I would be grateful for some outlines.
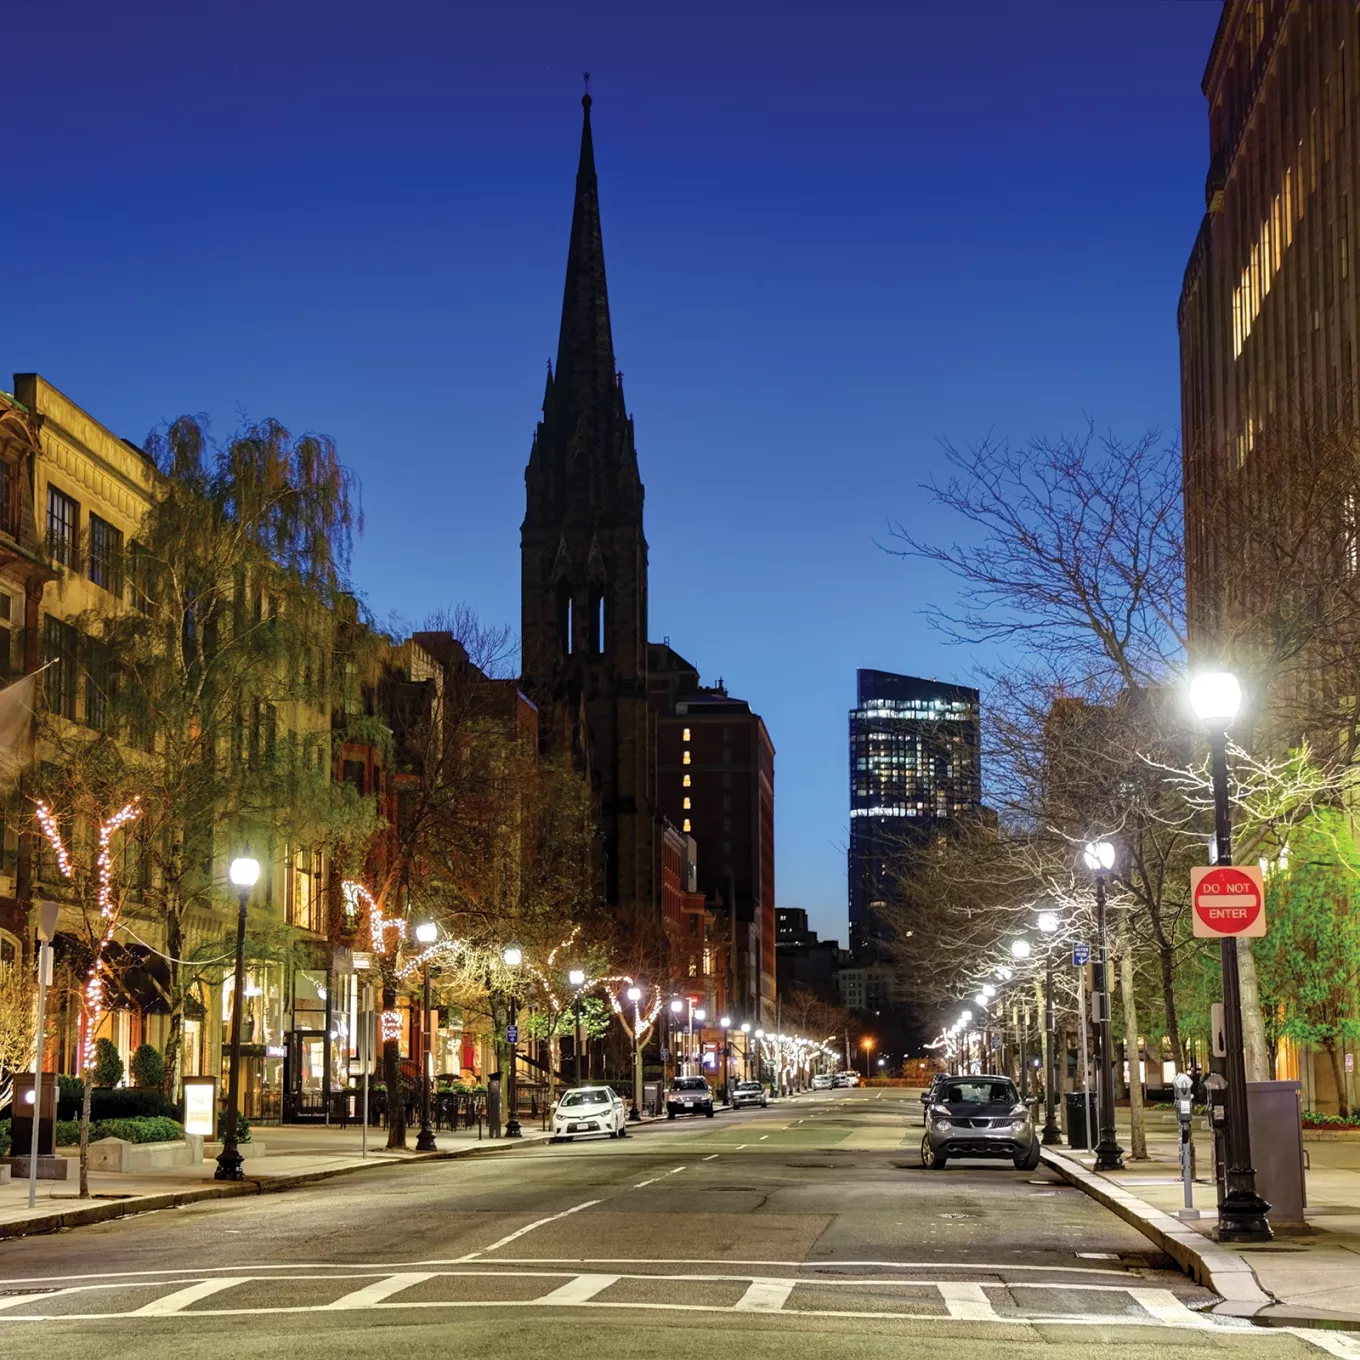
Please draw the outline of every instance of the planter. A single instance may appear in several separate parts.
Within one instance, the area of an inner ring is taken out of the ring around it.
[[[94,1141],[89,1144],[89,1170],[126,1174],[142,1173],[199,1164],[203,1161],[202,1138],[197,1135],[186,1135],[184,1139],[140,1144],[112,1137]]]

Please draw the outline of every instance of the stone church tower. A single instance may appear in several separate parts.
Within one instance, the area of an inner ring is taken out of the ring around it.
[[[643,530],[643,491],[635,452],[633,422],[627,413],[612,344],[590,116],[591,99],[587,93],[556,366],[551,369],[526,474],[526,513],[521,529],[523,686],[540,708],[540,740],[547,750],[570,751],[590,781],[597,800],[603,841],[601,875],[606,902],[622,911],[648,912],[656,906],[655,726],[647,697],[647,547]]]

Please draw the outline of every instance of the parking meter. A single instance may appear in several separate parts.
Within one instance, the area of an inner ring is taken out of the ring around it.
[[[1227,1112],[1226,1101],[1227,1079],[1219,1073],[1212,1073],[1206,1078],[1204,1083],[1208,1108],[1209,1125],[1212,1136],[1215,1180],[1218,1187],[1218,1198],[1221,1203],[1226,1195],[1226,1140]]]
[[[1178,1073],[1173,1081],[1174,1102],[1180,1133],[1180,1157],[1184,1199],[1183,1207],[1177,1212],[1181,1219],[1194,1219],[1199,1217],[1199,1212],[1194,1206],[1191,1155],[1191,1125],[1193,1114],[1193,1080],[1187,1073]]]

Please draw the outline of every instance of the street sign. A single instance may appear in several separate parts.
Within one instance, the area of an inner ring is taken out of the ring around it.
[[[671,1057],[670,1049],[663,1048],[660,1052],[660,1060],[664,1063],[669,1061]]]
[[[1200,938],[1237,937],[1260,937],[1266,934],[1263,875],[1258,868],[1243,866],[1194,867],[1191,871],[1191,885],[1194,914],[1193,935]]]
[[[1090,943],[1082,941],[1073,943],[1072,952],[1072,966],[1077,968],[1084,967],[1089,963],[1091,954]]]
[[[508,1025],[506,1032],[506,1042],[510,1045],[515,1045],[518,1041],[519,1033],[517,1025]]]

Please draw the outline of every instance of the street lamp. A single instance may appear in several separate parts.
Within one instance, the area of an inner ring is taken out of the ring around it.
[[[1044,1075],[1045,1095],[1045,1121],[1041,1137],[1042,1143],[1046,1145],[1061,1144],[1061,1132],[1055,1117],[1055,1107],[1057,1076],[1057,1061],[1056,1050],[1057,1038],[1053,986],[1053,959],[1055,943],[1052,937],[1059,931],[1060,918],[1054,911],[1042,911],[1038,917],[1038,929],[1049,938],[1045,950],[1045,1027],[1047,1043],[1047,1067]]]
[[[580,989],[585,985],[586,975],[582,969],[571,969],[568,976],[569,983],[576,991],[573,998],[574,1038],[574,1068],[575,1084],[579,1086],[582,1082],[582,1045],[580,1003]]]
[[[431,1120],[431,1091],[433,1076],[432,1034],[429,1020],[431,1008],[429,946],[435,943],[438,935],[437,926],[431,922],[421,922],[415,928],[416,941],[426,947],[423,957],[423,1010],[421,1030],[422,1070],[422,1121],[416,1144],[416,1151],[427,1152],[438,1151]]]
[[[1095,1004],[1098,1008],[1097,1028],[1100,1057],[1099,1136],[1095,1166],[1096,1171],[1118,1170],[1123,1168],[1122,1149],[1117,1142],[1114,1109],[1114,1072],[1110,1025],[1109,979],[1107,961],[1105,875],[1115,864],[1115,848],[1108,840],[1088,842],[1083,854],[1086,867],[1095,874],[1097,918],[1097,949],[1093,964]]]
[[[513,981],[509,997],[507,1040],[509,1052],[509,1068],[507,1088],[508,1116],[505,1127],[505,1137],[518,1138],[523,1135],[517,1115],[517,1091],[516,1068],[518,1034],[517,1017],[517,995]],[[502,959],[509,969],[518,969],[523,962],[523,953],[518,945],[512,944],[503,949]]]
[[[730,1032],[731,1024],[730,1017],[723,1015],[719,1021],[719,1025],[723,1032],[723,1098],[725,1104],[731,1105],[730,1078],[731,1055],[730,1050]]]
[[[671,1014],[668,1049],[676,1076],[680,1075],[680,1064],[677,1053],[679,1017],[685,1004],[680,998],[675,998],[670,1001],[669,1006]]]
[[[641,1118],[642,1090],[642,1070],[641,1051],[639,1043],[640,1023],[640,1002],[643,990],[634,984],[627,989],[627,996],[634,1006],[633,1046],[634,1068],[634,1096],[630,1119],[639,1122]]]
[[[1221,1182],[1216,1239],[1229,1242],[1260,1242],[1273,1237],[1266,1216],[1270,1206],[1257,1192],[1250,1144],[1237,939],[1227,935],[1220,941],[1226,1057],[1226,1123],[1224,1132],[1226,1173]],[[1231,828],[1226,751],[1226,730],[1241,706],[1241,688],[1236,676],[1226,672],[1197,674],[1190,682],[1190,703],[1196,715],[1207,730],[1214,798],[1216,865],[1232,865]]]
[[[703,1008],[695,1008],[691,997],[690,1002],[689,1027],[689,1062],[694,1065],[694,1071],[702,1075],[698,1049],[695,1044],[694,1023],[696,1019],[700,1022],[700,1044],[702,1040],[702,1030],[706,1012]]]
[[[743,1036],[743,1064],[747,1081],[751,1079],[751,1063],[750,1044],[751,1026],[749,1022],[742,1022],[739,1029]]]
[[[874,1038],[865,1036],[860,1043],[864,1051],[865,1065],[865,1077],[867,1082],[870,1076],[870,1054],[875,1045]]]
[[[232,860],[227,876],[238,891],[239,908],[233,986],[233,1003],[231,1037],[228,1106],[222,1138],[222,1149],[218,1156],[214,1179],[228,1181],[243,1180],[243,1158],[239,1152],[237,1131],[239,1100],[239,1080],[242,1014],[244,999],[244,955],[248,905],[251,890],[259,878],[260,868],[259,862],[247,855]],[[37,1120],[35,1114],[34,1137],[37,1133]]]

